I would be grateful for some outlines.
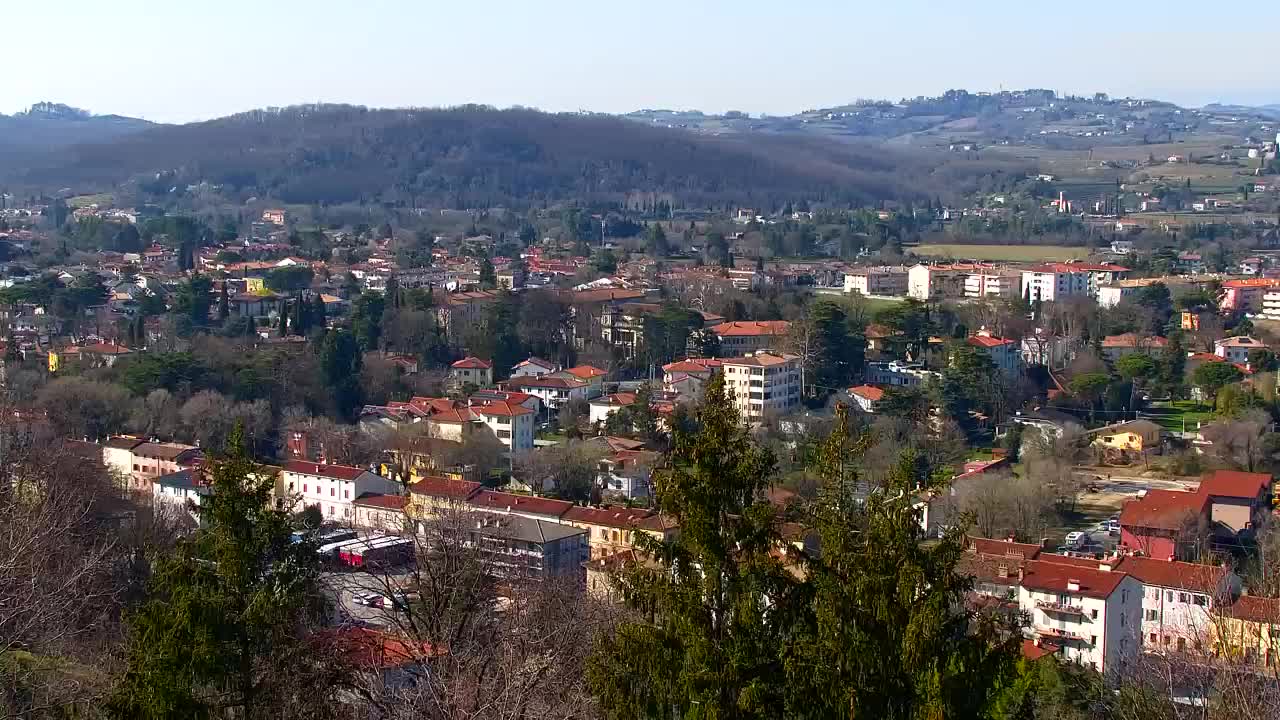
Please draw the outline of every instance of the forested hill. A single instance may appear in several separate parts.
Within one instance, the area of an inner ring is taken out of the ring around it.
[[[76,108],[54,103],[39,103],[27,111],[10,115],[0,115],[0,164],[21,166],[40,162],[49,152],[75,144],[105,141],[152,127],[152,123],[138,119],[111,115],[97,116]]]
[[[222,186],[225,192],[271,197],[290,203],[381,202],[468,207],[501,204],[523,206],[568,199],[622,199],[631,192],[671,193],[684,206],[764,203],[781,198],[819,198],[862,204],[888,199],[914,200],[946,193],[954,187],[956,167],[936,175],[939,161],[874,146],[795,138],[738,138],[698,136],[678,130],[647,127],[611,116],[546,113],[485,108],[375,110],[349,106],[310,106],[249,112],[207,122],[152,128],[105,142],[81,145],[50,155],[9,178],[29,184],[85,187],[140,179],[143,188],[154,193],[202,182]],[[960,170],[964,174],[1022,170],[1010,166]]]

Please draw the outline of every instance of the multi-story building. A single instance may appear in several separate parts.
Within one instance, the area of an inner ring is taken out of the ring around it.
[[[901,267],[875,267],[871,268],[861,268],[845,274],[844,279],[844,292],[852,294],[887,296],[902,296],[907,294],[908,284],[908,271]]]
[[[1280,278],[1247,278],[1223,281],[1218,298],[1219,306],[1223,312],[1242,312],[1249,313],[1262,311],[1265,315],[1267,309],[1264,305],[1265,295],[1280,292]],[[1278,301],[1276,317],[1280,317],[1280,303]],[[1275,299],[1280,301],[1280,296]]]
[[[726,359],[723,364],[726,391],[744,421],[750,423],[759,422],[768,414],[788,412],[799,406],[801,393],[800,368],[800,359],[798,355],[761,351],[740,358]]]
[[[970,274],[997,271],[997,266],[984,264],[918,264],[908,269],[908,283],[907,296],[922,301],[964,297],[965,281]]]
[[[1074,296],[1084,296],[1089,294],[1091,276],[1090,272],[1072,263],[1052,263],[1026,269],[1022,273],[1022,293],[1029,301],[1055,301]]]
[[[1116,569],[1135,577],[1143,586],[1141,643],[1147,652],[1175,651],[1179,653],[1208,652],[1212,647],[1214,614],[1221,605],[1230,605],[1240,588],[1240,579],[1224,567],[1154,559],[1127,555],[1119,560]]]
[[[905,363],[897,361],[885,362],[872,362],[866,363],[864,374],[867,385],[884,386],[895,386],[914,387],[941,378],[940,373],[924,369],[922,365]]]
[[[574,506],[563,515],[560,521],[587,531],[590,554],[592,560],[635,549],[635,535],[641,533],[660,541],[668,539],[674,530],[673,526],[654,511],[645,509],[620,507],[594,507]]]
[[[493,362],[469,356],[451,364],[448,376],[451,385],[459,388],[465,385],[470,384],[478,388],[487,388],[493,384]]]
[[[1158,336],[1143,336],[1132,333],[1125,333],[1120,335],[1104,337],[1100,344],[1104,358],[1110,362],[1114,362],[1127,355],[1140,353],[1153,356],[1168,347],[1168,339]]]
[[[1111,308],[1117,306],[1125,298],[1135,296],[1140,289],[1140,285],[1120,283],[1122,284],[1104,285],[1097,288],[1096,300],[1100,307],[1105,308]]]
[[[967,344],[984,352],[991,360],[994,366],[1007,376],[1015,375],[1021,370],[1021,357],[1018,343],[1010,339],[998,337],[983,329],[967,338]]]
[[[192,512],[201,505],[202,499],[211,493],[211,488],[202,480],[200,469],[193,467],[160,476],[153,481],[152,488],[153,506],[157,508],[167,507],[177,512]]]
[[[176,443],[148,442],[129,436],[110,437],[104,445],[103,462],[121,481],[126,482],[130,491],[149,496],[153,494],[152,481],[164,475],[172,474],[193,466],[204,456],[198,447]]]
[[[1011,270],[998,269],[994,270],[973,272],[964,277],[963,294],[965,298],[990,298],[1013,299],[1021,296],[1022,280],[1022,273]]]
[[[598,386],[583,381],[571,376],[567,377],[547,376],[538,377],[530,376],[522,376],[509,380],[507,384],[510,389],[537,397],[553,412],[566,404],[578,400],[589,401],[598,390]]]
[[[731,321],[712,326],[708,329],[718,338],[721,355],[725,357],[734,357],[743,356],[761,350],[781,345],[790,331],[790,323],[786,321]]]
[[[1124,502],[1120,516],[1121,534],[1120,548],[1159,560],[1175,560],[1182,556],[1183,544],[1189,542],[1194,543],[1200,536],[1207,521],[1207,498],[1199,493],[1163,490],[1147,490],[1141,498]]]
[[[1242,532],[1259,529],[1270,518],[1272,503],[1272,475],[1265,473],[1256,473],[1228,470],[1218,470],[1202,480],[1196,494],[1206,497],[1210,529],[1215,535],[1229,537],[1237,536]]]
[[[1041,328],[1037,328],[1034,334],[1023,338],[1021,345],[1021,354],[1024,363],[1028,365],[1042,365],[1052,369],[1060,369],[1066,366],[1075,356],[1072,343],[1068,338],[1048,333]]]
[[[566,524],[516,515],[481,512],[469,517],[473,522],[462,527],[466,544],[479,551],[487,573],[502,579],[540,582],[569,579],[585,585],[585,564],[588,560],[587,530]]]
[[[361,468],[340,465],[308,462],[295,460],[285,463],[282,472],[282,480],[286,493],[295,498],[294,510],[298,511],[308,506],[317,506],[326,520],[352,522],[354,517],[352,501],[366,494],[399,494],[400,484]]]
[[[1139,655],[1143,587],[1135,578],[1105,562],[1043,555],[1039,559],[1023,562],[1018,571],[1018,605],[1031,619],[1029,634],[1059,646],[1063,659],[1076,662],[1108,675],[1119,672]]]

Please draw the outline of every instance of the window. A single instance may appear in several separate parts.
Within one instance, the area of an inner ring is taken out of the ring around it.
[[[308,491],[308,486],[307,484],[303,484],[303,493],[307,493]]]
[[[1166,596],[1167,601],[1171,603],[1174,601],[1174,592],[1172,591],[1167,591]]]
[[[1090,637],[1090,645],[1096,647],[1097,643],[1097,636],[1095,635]]]
[[[1204,595],[1197,595],[1199,594],[1193,596],[1193,603],[1197,606],[1206,607],[1208,603],[1208,597]]]
[[[509,439],[511,436],[511,432],[508,430],[497,430],[496,435],[500,438],[505,439]]]
[[[288,489],[289,491],[293,491],[294,487],[294,483],[292,481],[288,483]]]
[[[1156,633],[1151,633],[1149,636],[1149,641],[1151,645],[1156,645],[1158,641]]]
[[[343,495],[344,499],[349,499],[349,490],[344,489],[344,493]]]
[[[337,496],[336,495],[336,489],[332,487],[330,489],[330,493],[331,497]]]
[[[1157,611],[1153,609],[1148,609],[1144,611],[1146,621],[1153,621],[1157,620]]]
[[[1189,602],[1189,595],[1186,593],[1178,593],[1178,602],[1185,603]]]
[[[1177,650],[1180,652],[1185,652],[1186,648],[1186,639],[1180,636],[1177,640]]]
[[[1091,612],[1091,619],[1097,620],[1098,616],[1098,610],[1094,608]]]

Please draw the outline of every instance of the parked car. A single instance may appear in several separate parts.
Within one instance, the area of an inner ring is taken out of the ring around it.
[[[1086,533],[1079,531],[1073,531],[1067,535],[1064,542],[1068,547],[1077,548],[1087,541],[1087,537]]]

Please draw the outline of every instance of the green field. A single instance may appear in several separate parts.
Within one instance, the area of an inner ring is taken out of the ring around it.
[[[1209,422],[1214,418],[1214,414],[1209,406],[1196,403],[1192,401],[1175,401],[1171,403],[1154,403],[1147,409],[1146,414],[1150,420],[1160,425],[1167,431],[1174,432],[1194,432],[1199,428],[1201,422]]]
[[[923,244],[909,249],[917,255],[922,256],[961,259],[1019,261],[1062,261],[1087,258],[1089,250],[1084,247],[1010,245],[927,244]]]
[[[95,194],[91,195],[85,195],[69,198],[66,202],[67,206],[73,209],[88,207],[95,204],[101,207],[110,207],[114,199],[111,194]]]

